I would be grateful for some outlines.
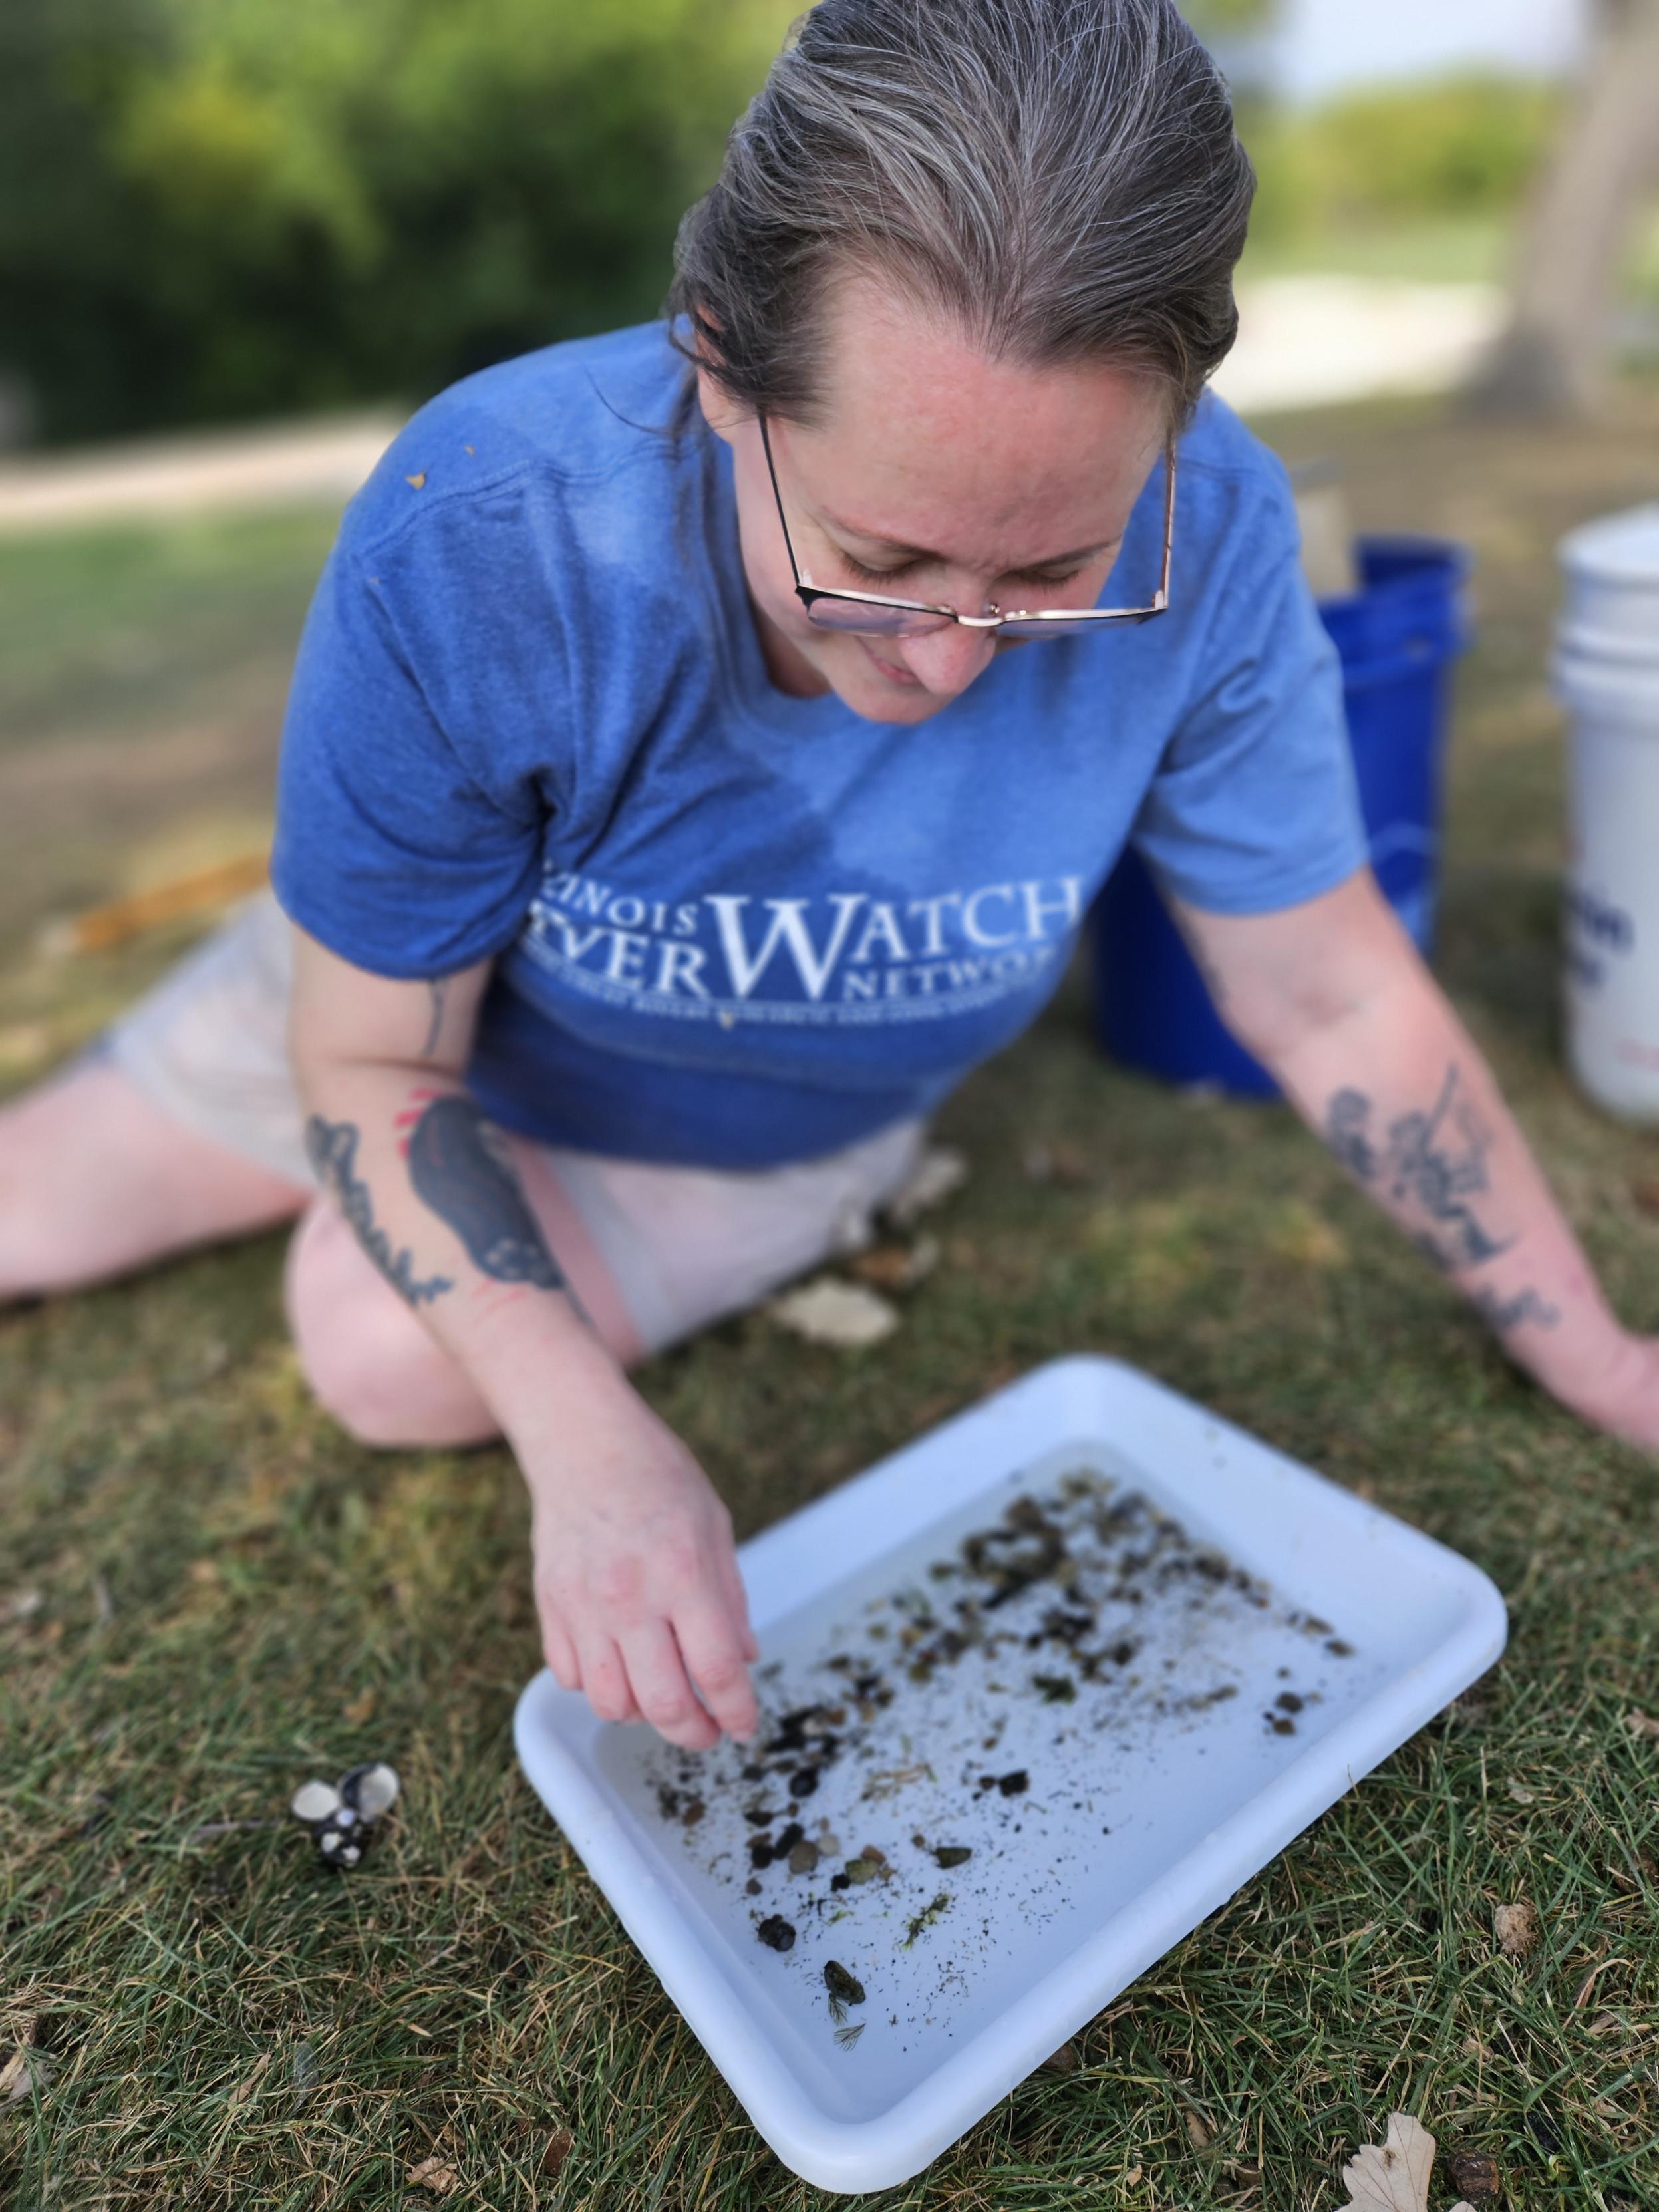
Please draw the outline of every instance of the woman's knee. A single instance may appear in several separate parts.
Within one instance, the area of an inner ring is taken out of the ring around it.
[[[455,1445],[486,1441],[498,1431],[495,1419],[465,1373],[374,1268],[332,1205],[318,1204],[307,1213],[290,1243],[285,1286],[289,1323],[302,1371],[319,1403],[358,1442],[380,1449]]]

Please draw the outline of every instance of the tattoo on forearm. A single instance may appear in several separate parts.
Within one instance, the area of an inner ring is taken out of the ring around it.
[[[427,985],[429,996],[429,1027],[421,1055],[422,1059],[430,1059],[436,1049],[441,1038],[447,991],[451,978],[428,979]]]
[[[1449,1065],[1439,1096],[1431,1111],[1409,1113],[1392,1121],[1380,1141],[1371,1132],[1372,1100],[1363,1091],[1346,1087],[1335,1095],[1328,1111],[1325,1136],[1334,1153],[1362,1183],[1386,1201],[1422,1208],[1433,1225],[1418,1237],[1419,1247],[1441,1269],[1450,1272],[1483,1263],[1508,1249],[1515,1239],[1494,1239],[1468,1202],[1488,1189],[1486,1159],[1492,1138],[1472,1102],[1460,1096],[1460,1071]]]
[[[356,1173],[356,1161],[361,1132],[352,1122],[331,1123],[315,1114],[308,1119],[305,1133],[307,1155],[321,1185],[333,1195],[366,1255],[395,1290],[412,1306],[430,1301],[454,1287],[453,1279],[438,1274],[421,1279],[415,1275],[412,1254],[406,1249],[394,1252],[388,1235],[374,1220],[372,1200],[367,1183]]]
[[[480,1271],[495,1279],[552,1290],[568,1289],[523,1191],[499,1133],[489,1123],[475,1102],[461,1094],[437,1097],[418,1115],[407,1141],[412,1186],[423,1202],[456,1232]]]
[[[1477,1291],[1472,1303],[1480,1316],[1497,1334],[1504,1334],[1528,1322],[1545,1329],[1555,1328],[1562,1318],[1558,1310],[1543,1299],[1534,1288],[1528,1287],[1507,1298],[1491,1288]]]

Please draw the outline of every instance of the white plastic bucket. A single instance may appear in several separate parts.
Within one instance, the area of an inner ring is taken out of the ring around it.
[[[1575,1076],[1590,1097],[1613,1114],[1659,1122],[1659,503],[1593,522],[1569,534],[1559,548],[1568,588],[1553,670],[1557,689],[1571,714],[1568,868],[1565,923],[1568,1050]]]

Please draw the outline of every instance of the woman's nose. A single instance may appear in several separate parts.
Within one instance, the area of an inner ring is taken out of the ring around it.
[[[971,629],[952,622],[939,630],[902,641],[904,664],[932,693],[948,696],[961,691],[980,674],[995,653],[995,631]]]

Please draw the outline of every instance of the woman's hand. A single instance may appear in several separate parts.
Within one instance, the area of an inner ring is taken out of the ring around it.
[[[1641,1448],[1659,1452],[1659,1340],[1620,1332],[1607,1359],[1581,1381],[1563,1382],[1547,1374],[1539,1377],[1563,1405],[1592,1426]]]
[[[707,1750],[726,1732],[746,1742],[759,1722],[747,1665],[759,1656],[736,1560],[729,1511],[691,1454],[617,1376],[618,1388],[562,1427],[556,1448],[519,1453],[532,1493],[535,1589],[547,1662],[562,1687],[585,1692],[596,1715],[607,1722],[647,1721],[677,1747]]]

